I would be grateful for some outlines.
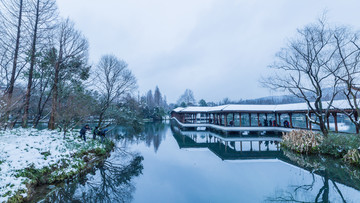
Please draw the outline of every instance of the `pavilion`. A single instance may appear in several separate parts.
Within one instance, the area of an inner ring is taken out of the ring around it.
[[[266,131],[271,129],[275,131],[288,131],[295,128],[300,129],[318,129],[317,126],[310,122],[309,119],[315,119],[314,112],[309,109],[307,103],[294,103],[292,104],[264,105],[253,105],[233,104],[209,107],[189,106],[191,107],[179,107],[172,110],[171,117],[177,121],[183,127],[202,127],[220,128],[224,131],[240,131],[245,130]],[[326,115],[327,119],[327,126],[329,130],[331,126],[335,132],[339,132],[338,119],[338,115],[346,112],[348,113],[353,111],[346,100],[335,100],[329,109],[329,113]],[[322,103],[323,109],[327,109],[329,105],[327,101]],[[359,129],[356,127],[356,133],[359,133]],[[357,112],[354,112],[354,117],[357,116]],[[287,130],[283,127],[287,127]]]

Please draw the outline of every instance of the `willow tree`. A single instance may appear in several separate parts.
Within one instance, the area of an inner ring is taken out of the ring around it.
[[[307,116],[310,122],[318,125],[324,136],[327,136],[328,130],[326,125],[329,112],[335,98],[339,92],[339,78],[335,77],[333,73],[337,73],[340,67],[334,63],[336,50],[336,41],[334,37],[334,29],[329,26],[325,20],[320,19],[318,22],[308,25],[297,31],[297,36],[290,40],[286,47],[276,54],[276,61],[269,67],[274,71],[272,75],[262,81],[264,85],[272,89],[286,91],[305,101],[308,107],[308,112]],[[310,112],[316,116],[312,118]]]

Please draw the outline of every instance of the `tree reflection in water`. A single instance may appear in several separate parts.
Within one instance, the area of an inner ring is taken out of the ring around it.
[[[308,201],[301,198],[305,197],[309,198],[310,194],[310,192],[316,190],[315,184],[316,182],[315,174],[311,173],[312,177],[312,181],[311,183],[307,185],[308,184],[297,186],[292,186],[293,189],[292,192],[285,191],[278,191],[275,198],[268,198],[268,201],[281,202],[307,202],[326,203],[330,202],[329,199],[330,188],[329,185],[329,181],[331,181],[342,201],[342,202],[346,202],[341,192],[334,181],[330,180],[329,177],[328,173],[325,169],[323,176],[322,177],[322,186],[319,190],[317,194],[313,199],[312,201]]]
[[[162,122],[156,122],[154,123],[149,123],[144,125],[143,131],[139,132],[135,132],[134,130],[130,129],[122,129],[122,133],[123,138],[127,138],[121,140],[125,146],[136,143],[139,143],[140,141],[144,141],[149,148],[152,144],[156,153],[160,145],[165,138],[166,136],[166,132],[168,129],[166,123]]]
[[[142,163],[143,157],[137,154],[130,154],[118,148],[109,159],[102,164],[99,168],[93,170],[92,174],[88,174],[87,176],[74,181],[72,181],[61,186],[45,199],[44,202],[129,202],[132,200],[135,187],[132,182],[132,178],[138,176],[142,173],[143,167]]]
[[[358,190],[360,186],[359,175],[359,171],[355,170],[350,166],[342,165],[342,168],[337,161],[330,158],[322,157],[321,159],[314,157],[296,154],[285,150],[284,154],[298,166],[309,171],[312,176],[312,180],[309,184],[305,184],[296,186],[291,186],[289,190],[287,191],[282,190],[276,191],[275,197],[266,198],[269,202],[320,202],[324,203],[331,202],[347,202],[341,190],[338,186],[339,183],[346,185]]]

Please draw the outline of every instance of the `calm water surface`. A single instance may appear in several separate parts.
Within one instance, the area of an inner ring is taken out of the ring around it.
[[[208,132],[182,132],[169,124],[160,123],[156,124],[148,124],[143,132],[135,136],[131,133],[119,128],[114,132],[118,148],[104,165],[96,169],[90,174],[83,178],[52,188],[54,192],[43,200],[54,202],[297,202],[360,202],[360,185],[358,173],[355,169],[321,158],[300,157],[280,150],[277,137],[271,135],[248,137],[231,136],[227,137]],[[348,175],[354,172],[354,176]]]

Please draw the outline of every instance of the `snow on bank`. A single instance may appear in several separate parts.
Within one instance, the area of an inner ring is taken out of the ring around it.
[[[63,134],[56,131],[29,129],[24,129],[20,128],[6,131],[0,131],[0,202],[6,202],[8,198],[14,195],[16,191],[23,190],[26,192],[21,195],[25,197],[27,192],[25,182],[28,178],[20,177],[16,177],[19,171],[32,166],[37,169],[41,169],[56,164],[60,164],[60,160],[66,160],[73,164],[77,160],[71,156],[73,154],[83,149],[88,149],[101,147],[101,143],[92,141],[89,134],[86,143],[78,137],[80,135],[76,132],[70,133],[66,136],[66,139],[63,138]],[[71,171],[73,168],[67,168],[67,171]]]

